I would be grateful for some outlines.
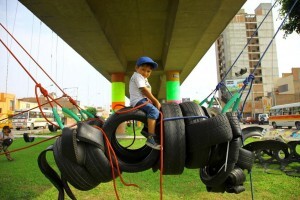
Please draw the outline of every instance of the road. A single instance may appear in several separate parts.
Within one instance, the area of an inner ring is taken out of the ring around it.
[[[18,130],[12,129],[12,133],[16,136],[14,137],[19,137],[23,136],[23,133],[27,133],[38,136],[37,135],[41,136],[45,133],[49,133],[50,131],[49,132],[48,128],[44,129],[43,128],[39,128],[37,129],[31,130],[21,129],[23,130]],[[243,124],[241,123],[240,125],[242,129],[250,126],[257,126],[265,128],[273,128],[267,124],[262,125],[254,124]],[[289,130],[293,130],[297,131],[296,128],[292,128],[294,129],[286,129]]]
[[[42,135],[45,133],[49,133],[50,131],[49,132],[48,128],[44,129],[43,128],[39,128],[37,129],[31,130],[23,129],[19,130],[13,129],[11,130],[15,137],[18,137],[23,135],[23,133],[35,134]]]

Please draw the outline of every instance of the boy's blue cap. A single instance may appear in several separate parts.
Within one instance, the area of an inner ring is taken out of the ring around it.
[[[139,66],[143,65],[144,64],[148,64],[152,66],[152,69],[156,69],[158,66],[159,65],[155,62],[149,57],[144,56],[142,57],[141,57],[137,60],[136,65]]]

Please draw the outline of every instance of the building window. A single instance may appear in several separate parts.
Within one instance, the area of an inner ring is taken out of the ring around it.
[[[278,87],[279,94],[280,93],[289,91],[288,90],[288,84],[284,84],[286,85],[282,85]]]
[[[26,103],[26,108],[29,109],[30,109],[30,104],[28,103]]]
[[[14,111],[14,100],[10,100],[9,105],[10,103],[9,107],[11,111]]]

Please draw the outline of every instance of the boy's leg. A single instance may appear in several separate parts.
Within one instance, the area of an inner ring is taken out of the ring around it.
[[[155,129],[156,121],[157,120],[153,119],[148,118],[147,123],[148,121],[148,133],[149,135],[147,139],[146,144],[147,145],[154,149],[159,150],[160,150],[161,145],[157,144],[154,138],[155,134]]]
[[[5,153],[7,160],[12,161],[13,159],[12,157],[11,159],[10,152],[8,151],[8,147],[12,144],[13,140],[14,139],[5,139],[3,142],[3,150]]]
[[[6,157],[8,161],[13,161],[13,159],[10,155],[10,152],[6,149],[8,148],[4,148],[4,150]]]
[[[154,135],[155,131],[156,121],[157,120],[148,118],[147,120],[148,126],[148,132],[150,135]]]

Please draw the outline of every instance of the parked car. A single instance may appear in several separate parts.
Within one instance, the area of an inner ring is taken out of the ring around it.
[[[268,114],[259,114],[258,117],[258,124],[268,124],[269,122],[269,118]]]
[[[244,118],[242,122],[244,123],[242,124],[252,124],[257,123],[257,120],[255,118],[251,117],[248,117]]]

